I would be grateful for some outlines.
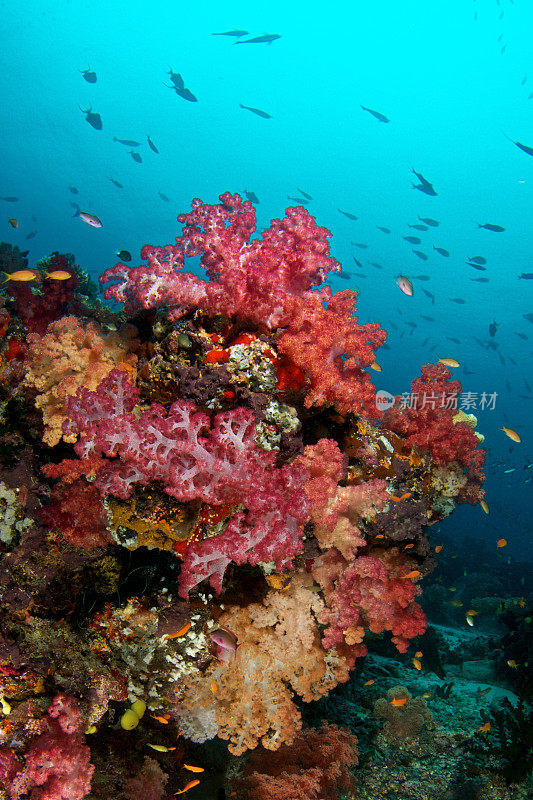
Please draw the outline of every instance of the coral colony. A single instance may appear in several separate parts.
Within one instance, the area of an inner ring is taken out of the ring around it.
[[[219,737],[236,756],[259,746],[249,761],[266,787],[277,759],[289,773],[290,750],[299,747],[301,767],[321,776],[301,797],[325,797],[332,781],[347,789],[356,758],[355,737],[331,725],[302,737],[299,704],[326,696],[366,654],[368,634],[387,634],[401,653],[425,628],[420,582],[436,565],[428,529],[462,502],[477,503],[483,498],[483,456],[474,420],[441,400],[461,390],[444,365],[425,365],[412,390],[434,398],[422,407],[378,409],[368,370],[387,335],[378,323],[358,324],[355,291],[334,292],[323,281],[341,267],[329,254],[329,234],[303,207],[291,208],[256,239],[253,204],[226,192],[214,206],[194,200],[175,245],[143,247],[141,266],[116,265],[99,277],[107,299],[125,305],[119,315],[103,305],[72,257],[55,254],[37,266],[37,282],[8,282],[2,310],[1,415],[3,428],[1,486],[0,781],[8,800],[82,800],[90,791],[102,797],[163,798],[198,786],[203,768],[184,764],[185,747]],[[242,777],[233,784],[237,798],[255,797],[253,786]],[[207,281],[184,269],[189,257],[200,257]],[[12,269],[26,266],[17,249],[3,254]],[[46,276],[54,268],[68,271],[72,278],[55,282]],[[342,765],[336,777],[329,775],[335,758]],[[390,728],[397,720],[383,701]]]

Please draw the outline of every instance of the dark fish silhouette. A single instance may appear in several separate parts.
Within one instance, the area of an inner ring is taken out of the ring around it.
[[[182,76],[178,73],[174,73],[170,67],[168,73],[171,80],[172,86],[164,85],[172,89],[181,97],[190,102],[197,102],[197,98],[189,89],[185,87]]]
[[[302,196],[309,200],[313,200],[312,196],[304,191],[297,187],[298,189],[298,190]]]
[[[466,301],[462,298],[450,298],[450,301],[455,303],[458,304],[465,304]]]
[[[16,202],[20,199],[18,197],[12,196],[0,196],[0,199],[5,201],[8,202]]]
[[[118,138],[114,136],[113,141],[132,148],[135,147],[140,146],[141,143],[133,140],[126,140],[118,139]]]
[[[489,336],[494,337],[496,333],[498,328],[498,324],[494,320],[493,322],[489,324]]]
[[[233,42],[235,44],[252,43],[266,43],[270,45],[272,42],[282,37],[281,35],[275,34],[265,34],[252,38],[252,39]]]
[[[415,224],[408,224],[408,227],[421,231],[425,231],[429,229],[428,228],[427,226],[422,224],[417,223]]]
[[[460,344],[462,343],[461,340],[455,337],[450,336],[446,336],[446,338],[456,344]]]
[[[473,257],[468,257],[468,259],[467,263],[472,262],[476,264],[485,265],[487,264],[487,259],[481,256],[475,256]]]
[[[483,277],[479,277],[481,278],[470,278],[470,280],[476,282],[487,283],[489,282],[489,278]]]
[[[422,260],[428,260],[428,258],[427,254],[426,254],[421,251],[415,250],[411,251],[418,257]]]
[[[505,228],[499,225],[490,223],[480,224],[478,222],[478,228],[482,228],[493,232],[502,232],[506,230]]]
[[[123,185],[121,183],[114,179],[110,177],[109,180],[118,188],[122,189],[123,187]]]
[[[140,154],[132,150],[130,151],[129,151],[131,156],[134,161],[138,163],[142,163],[142,158]]]
[[[248,110],[258,116],[265,119],[269,119],[273,117],[269,114],[263,110],[252,107],[249,107],[245,105],[241,104],[239,104],[242,109]],[[237,41],[236,44],[238,43]]]
[[[533,273],[523,273],[519,276],[519,279],[533,280]]]
[[[81,112],[86,115],[85,117],[86,121],[96,130],[102,130],[103,126],[101,116],[97,113],[92,113],[92,106],[88,110],[84,110],[79,107]]]
[[[436,196],[438,194],[431,183],[425,179],[423,175],[417,172],[412,167],[412,171],[418,179],[420,183],[416,185],[414,183],[412,187],[430,196]]]
[[[521,82],[521,86],[524,86],[526,84],[527,80],[527,73],[523,78]]]
[[[431,227],[438,227],[440,224],[440,222],[431,218],[421,218],[419,215],[418,219],[425,224]]]
[[[28,240],[33,238],[37,235],[37,231],[32,231],[26,235],[25,239]]]
[[[253,191],[249,191],[245,189],[244,193],[247,199],[253,203],[257,204],[260,202],[257,196]]]
[[[474,268],[479,271],[486,271],[486,267],[483,266],[475,263],[469,262],[464,262],[466,263]]]
[[[527,340],[528,339],[527,335],[519,332],[515,332],[515,336],[516,335],[523,340]]]
[[[434,246],[432,248],[444,257],[449,257],[450,255],[449,251],[446,250],[446,249]]]
[[[403,239],[412,244],[420,244],[422,240],[418,237],[414,236],[404,236]]]
[[[338,207],[338,211],[349,219],[354,221],[358,221],[358,217],[352,213],[344,211],[339,208]]]
[[[73,194],[79,194],[79,190],[74,186],[69,186],[69,191]]]
[[[210,35],[232,36],[238,38],[239,38],[245,35],[248,35],[249,31],[239,30],[234,30],[230,31],[213,33]]]
[[[436,319],[431,316],[425,315],[421,315],[421,317],[427,321],[432,322],[436,321],[434,320]]]
[[[533,313],[529,313],[524,315],[523,314],[523,318],[527,320],[528,322],[533,323]]]
[[[97,76],[95,72],[90,70],[90,68],[86,70],[79,70],[79,71],[83,76],[83,77],[88,83],[92,83],[93,84],[97,82]]]
[[[426,275],[418,275],[416,276],[411,276],[412,279],[417,279],[423,281],[427,281],[431,279],[430,276]]]
[[[130,252],[126,250],[121,250],[116,252],[116,254],[121,260],[122,261],[127,262],[131,261],[132,257]]]
[[[430,291],[425,289],[422,286],[422,290],[431,300],[433,305],[435,302],[435,297]]]
[[[151,139],[149,135],[147,135],[147,138],[148,144],[150,148],[154,153],[158,154],[159,152],[158,148],[156,146]]]
[[[352,244],[360,249],[367,249],[368,247],[368,245],[364,243],[352,242],[350,243]]]
[[[379,121],[383,123],[388,123],[390,122],[389,118],[388,118],[380,112],[361,105],[360,107],[364,110],[371,114],[371,115]]]
[[[307,199],[298,197],[287,196],[287,200],[288,199],[296,203],[304,205],[306,205],[310,202]]]
[[[161,199],[166,202],[170,202],[170,198],[163,193],[159,191],[158,190],[158,194]]]
[[[341,279],[345,280],[349,280],[352,278],[352,274],[347,272],[341,272],[343,273],[338,273],[337,276]],[[365,277],[367,276],[362,276]]]
[[[510,139],[510,140],[514,144],[520,149],[527,154],[533,156],[533,147],[528,146],[518,141],[515,141]],[[532,99],[533,97],[533,93],[531,93],[528,97],[528,99]]]
[[[376,226],[378,229],[384,233],[389,234],[391,233],[391,230],[389,228],[380,226]]]
[[[354,256],[352,256],[353,259],[357,266],[362,269],[363,267],[362,263]]]

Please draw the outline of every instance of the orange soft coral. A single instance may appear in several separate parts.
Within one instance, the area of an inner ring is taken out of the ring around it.
[[[62,426],[65,419],[65,406],[67,396],[75,394],[80,385],[93,390],[114,367],[126,368],[135,378],[137,357],[134,352],[137,348],[136,329],[128,324],[117,331],[106,334],[97,323],[91,322],[85,324],[72,317],[64,317],[49,325],[47,332],[43,337],[35,332],[28,335],[29,346],[24,364],[27,372],[23,385],[36,391],[35,406],[42,410],[45,429],[42,441],[51,446],[58,444],[62,437],[67,441],[75,441],[76,437],[63,435]]]

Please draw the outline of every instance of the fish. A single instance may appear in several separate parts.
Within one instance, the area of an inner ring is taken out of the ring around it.
[[[507,540],[504,538],[502,538],[498,540],[496,544],[496,547],[500,549],[506,546],[507,544]]]
[[[74,194],[79,194],[79,190],[74,186],[69,186],[68,188],[71,193]]]
[[[487,259],[481,256],[476,256],[472,257],[468,257],[468,259],[467,263],[470,262],[481,265],[486,265],[487,263]]]
[[[388,123],[391,121],[385,115],[380,112],[361,105],[361,108],[366,111],[379,121],[383,123]]]
[[[375,361],[370,364],[370,368],[374,370],[374,371],[381,372],[382,370],[381,366]]]
[[[482,726],[478,728],[478,732],[488,732],[491,728],[491,723],[489,722],[487,722],[482,725]]]
[[[39,232],[35,231],[32,231],[28,233],[25,238],[27,240],[34,238],[37,234]]]
[[[110,177],[109,179],[116,187],[121,189],[124,188],[122,184],[113,178]]]
[[[511,668],[515,669],[520,665],[514,659],[510,659],[505,663]]]
[[[396,282],[401,291],[408,296],[413,296],[413,287],[411,281],[405,276],[401,275],[396,278]]]
[[[78,106],[82,112],[85,116],[86,121],[96,130],[102,130],[103,124],[100,114],[92,112],[92,106],[88,110],[84,110]]]
[[[351,242],[351,244],[352,244],[360,249],[367,249],[368,247],[368,245],[364,243],[356,242]]]
[[[365,686],[369,686],[374,684],[375,683],[375,679],[371,679],[367,681],[362,685]]]
[[[479,612],[477,610],[473,609],[469,609],[466,613],[471,616],[475,616],[478,615]]]
[[[470,278],[471,281],[476,282],[487,283],[489,282],[489,278],[483,277],[479,277],[481,278]]]
[[[338,207],[338,211],[349,219],[353,221],[357,221],[358,217],[352,213],[344,211],[339,208]]]
[[[502,131],[503,135],[516,146],[521,150],[527,154],[533,156],[533,148],[518,141],[513,140]],[[533,93],[531,93],[527,99],[533,99]]]
[[[127,262],[131,261],[132,257],[130,252],[126,250],[118,250],[120,251],[116,251],[116,255],[121,259],[121,261]]]
[[[210,683],[210,691],[214,694],[218,692],[218,686],[213,678]]]
[[[238,38],[249,34],[249,32],[244,30],[232,30],[230,31],[213,33],[210,35],[223,36],[232,36]]]
[[[202,767],[191,765],[184,763],[183,764],[183,768],[194,773],[201,773],[205,771],[206,770]]]
[[[419,220],[425,224],[432,227],[438,227],[440,224],[440,222],[434,219],[430,218],[421,218],[419,215]]]
[[[415,668],[420,671],[422,669],[422,665],[421,661],[417,658],[416,657],[412,659],[412,663]]]
[[[181,74],[173,72],[173,71],[170,67],[167,74],[169,74],[172,86],[164,85],[173,90],[182,98],[191,102],[197,102],[197,98],[190,90],[185,87]]]
[[[257,108],[251,107],[241,104],[239,104],[242,109],[248,110],[254,114],[260,117],[265,119],[269,119],[273,117],[269,114],[263,110]]]
[[[524,319],[526,319],[528,322],[533,323],[533,313],[528,313],[523,315],[522,315]]]
[[[512,468],[504,470],[503,474],[509,474],[514,472],[515,470],[516,472],[516,468]]]
[[[96,73],[89,68],[90,69],[84,70],[78,70],[83,76],[84,79],[89,83],[93,84],[97,82],[97,77]]]
[[[45,278],[55,280],[67,280],[73,277],[73,273],[69,272],[65,270],[55,270],[50,272],[45,275]]]
[[[253,203],[257,204],[260,202],[257,196],[253,191],[249,191],[245,189],[244,193],[247,199],[248,200]]]
[[[415,224],[408,224],[408,227],[421,231],[424,231],[428,230],[428,227],[424,225],[417,223]]]
[[[20,199],[18,197],[14,196],[0,196],[0,199],[6,202],[16,202]]]
[[[495,320],[493,322],[489,324],[489,336],[494,337],[497,331],[498,325]]]
[[[17,227],[18,229],[18,221],[14,218],[9,218],[8,221],[11,226],[16,229]]]
[[[301,205],[306,205],[310,202],[307,199],[303,198],[288,196],[286,198],[292,201]]]
[[[413,236],[404,236],[403,239],[408,242],[412,244],[419,244],[421,243],[421,239],[419,237]]]
[[[406,574],[407,575],[400,576],[399,575],[400,579],[409,579],[419,577],[422,573],[418,570],[413,570]]]
[[[150,148],[154,153],[158,154],[159,152],[158,148],[156,146],[151,139],[149,135],[147,135],[147,141]]]
[[[485,500],[481,500],[480,503],[480,505],[483,511],[487,514],[491,513],[490,512],[489,507],[486,501]]]
[[[95,228],[102,228],[103,224],[97,216],[85,211],[81,211],[77,205],[76,207],[76,211],[73,217],[78,217],[87,224]]]
[[[522,279],[529,280],[533,280],[533,273],[523,273],[517,278]]]
[[[489,693],[491,691],[491,687],[488,687],[484,689],[478,688],[477,693],[478,696],[482,696]]]
[[[264,34],[248,40],[238,41],[234,42],[234,44],[259,43],[266,43],[270,45],[273,42],[281,38],[281,35],[277,34]]]
[[[468,614],[467,613],[465,618],[467,623],[470,627],[474,627],[474,621],[472,615]]]
[[[430,196],[436,196],[438,194],[431,183],[425,179],[423,175],[417,172],[412,167],[412,171],[420,182],[418,185],[412,184],[413,188],[414,188]]]
[[[381,226],[376,226],[377,228],[378,229],[384,233],[389,234],[391,233],[391,230],[389,228]]]
[[[393,698],[390,702],[390,704],[394,707],[401,707],[405,705],[407,701],[407,698],[403,697],[405,698]]]
[[[435,302],[435,296],[428,290],[422,287],[422,291],[431,299],[433,305]]]
[[[416,250],[411,251],[418,257],[422,260],[428,260],[428,256],[424,252]]]
[[[514,442],[516,443],[520,443],[521,439],[518,433],[512,429],[508,428],[509,427],[502,426],[501,430]]]
[[[403,494],[402,495],[402,496],[391,495],[391,499],[395,502],[399,502],[409,498],[412,496],[412,492],[407,492]]]
[[[455,607],[461,607],[463,606],[463,602],[459,600],[454,600],[450,603]]]
[[[442,551],[443,547],[442,545],[437,545],[435,548],[435,553],[440,553]]]
[[[459,298],[450,298],[450,301],[455,303],[458,304],[465,304],[466,302],[463,298],[457,297]]]
[[[423,657],[423,653],[421,651],[418,651],[414,653],[416,658],[421,658]]]
[[[298,189],[298,190],[302,196],[309,200],[313,200],[312,196],[304,191],[297,187]]]
[[[446,336],[446,340],[447,338],[450,342],[451,341],[456,344],[460,344],[462,343],[461,340],[456,337]]]
[[[187,621],[178,631],[172,634],[165,634],[164,639],[171,639],[178,638],[184,636],[188,632],[191,627],[191,622]]]
[[[478,228],[482,228],[493,232],[503,232],[507,229],[499,225],[491,223],[487,223],[481,224],[478,223]]]
[[[176,93],[182,98],[190,102],[197,102],[197,97],[187,88],[179,88],[175,86],[168,88],[173,88]]]
[[[147,743],[147,747],[148,746],[158,752],[167,752],[171,751],[176,750],[176,747],[167,747],[162,745],[158,745]]]
[[[439,247],[433,245],[433,249],[438,252],[438,253],[444,257],[449,257],[450,255],[449,251],[443,248]]]
[[[200,780],[196,779],[187,783],[184,788],[174,793],[176,795],[182,794],[186,792],[190,789],[200,784]]]
[[[431,316],[425,315],[420,315],[421,317],[427,321],[432,322],[436,321],[434,320],[436,319]]]
[[[474,268],[479,271],[486,271],[486,267],[481,265],[469,262],[464,262],[466,263]]]
[[[142,159],[141,155],[138,152],[131,150],[129,152],[133,160],[138,163],[142,163]]]
[[[447,367],[452,368],[456,368],[460,367],[460,363],[455,359],[446,357],[447,358],[439,358],[436,363],[440,363]]]
[[[352,257],[357,266],[361,268],[362,270],[363,266],[362,263],[354,256],[352,254]]]
[[[6,277],[6,281],[12,280],[18,282],[28,282],[34,280],[38,277],[38,273],[36,271],[28,269],[18,270],[12,273],[3,272]]]
[[[169,724],[169,720],[162,716],[156,715],[152,715],[152,718],[158,721],[162,724],[168,725]]]

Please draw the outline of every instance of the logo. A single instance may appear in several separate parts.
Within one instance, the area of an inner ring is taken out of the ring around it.
[[[393,406],[395,402],[395,396],[384,390],[378,390],[376,394],[376,398],[375,403],[378,410],[382,412],[389,408]]]

